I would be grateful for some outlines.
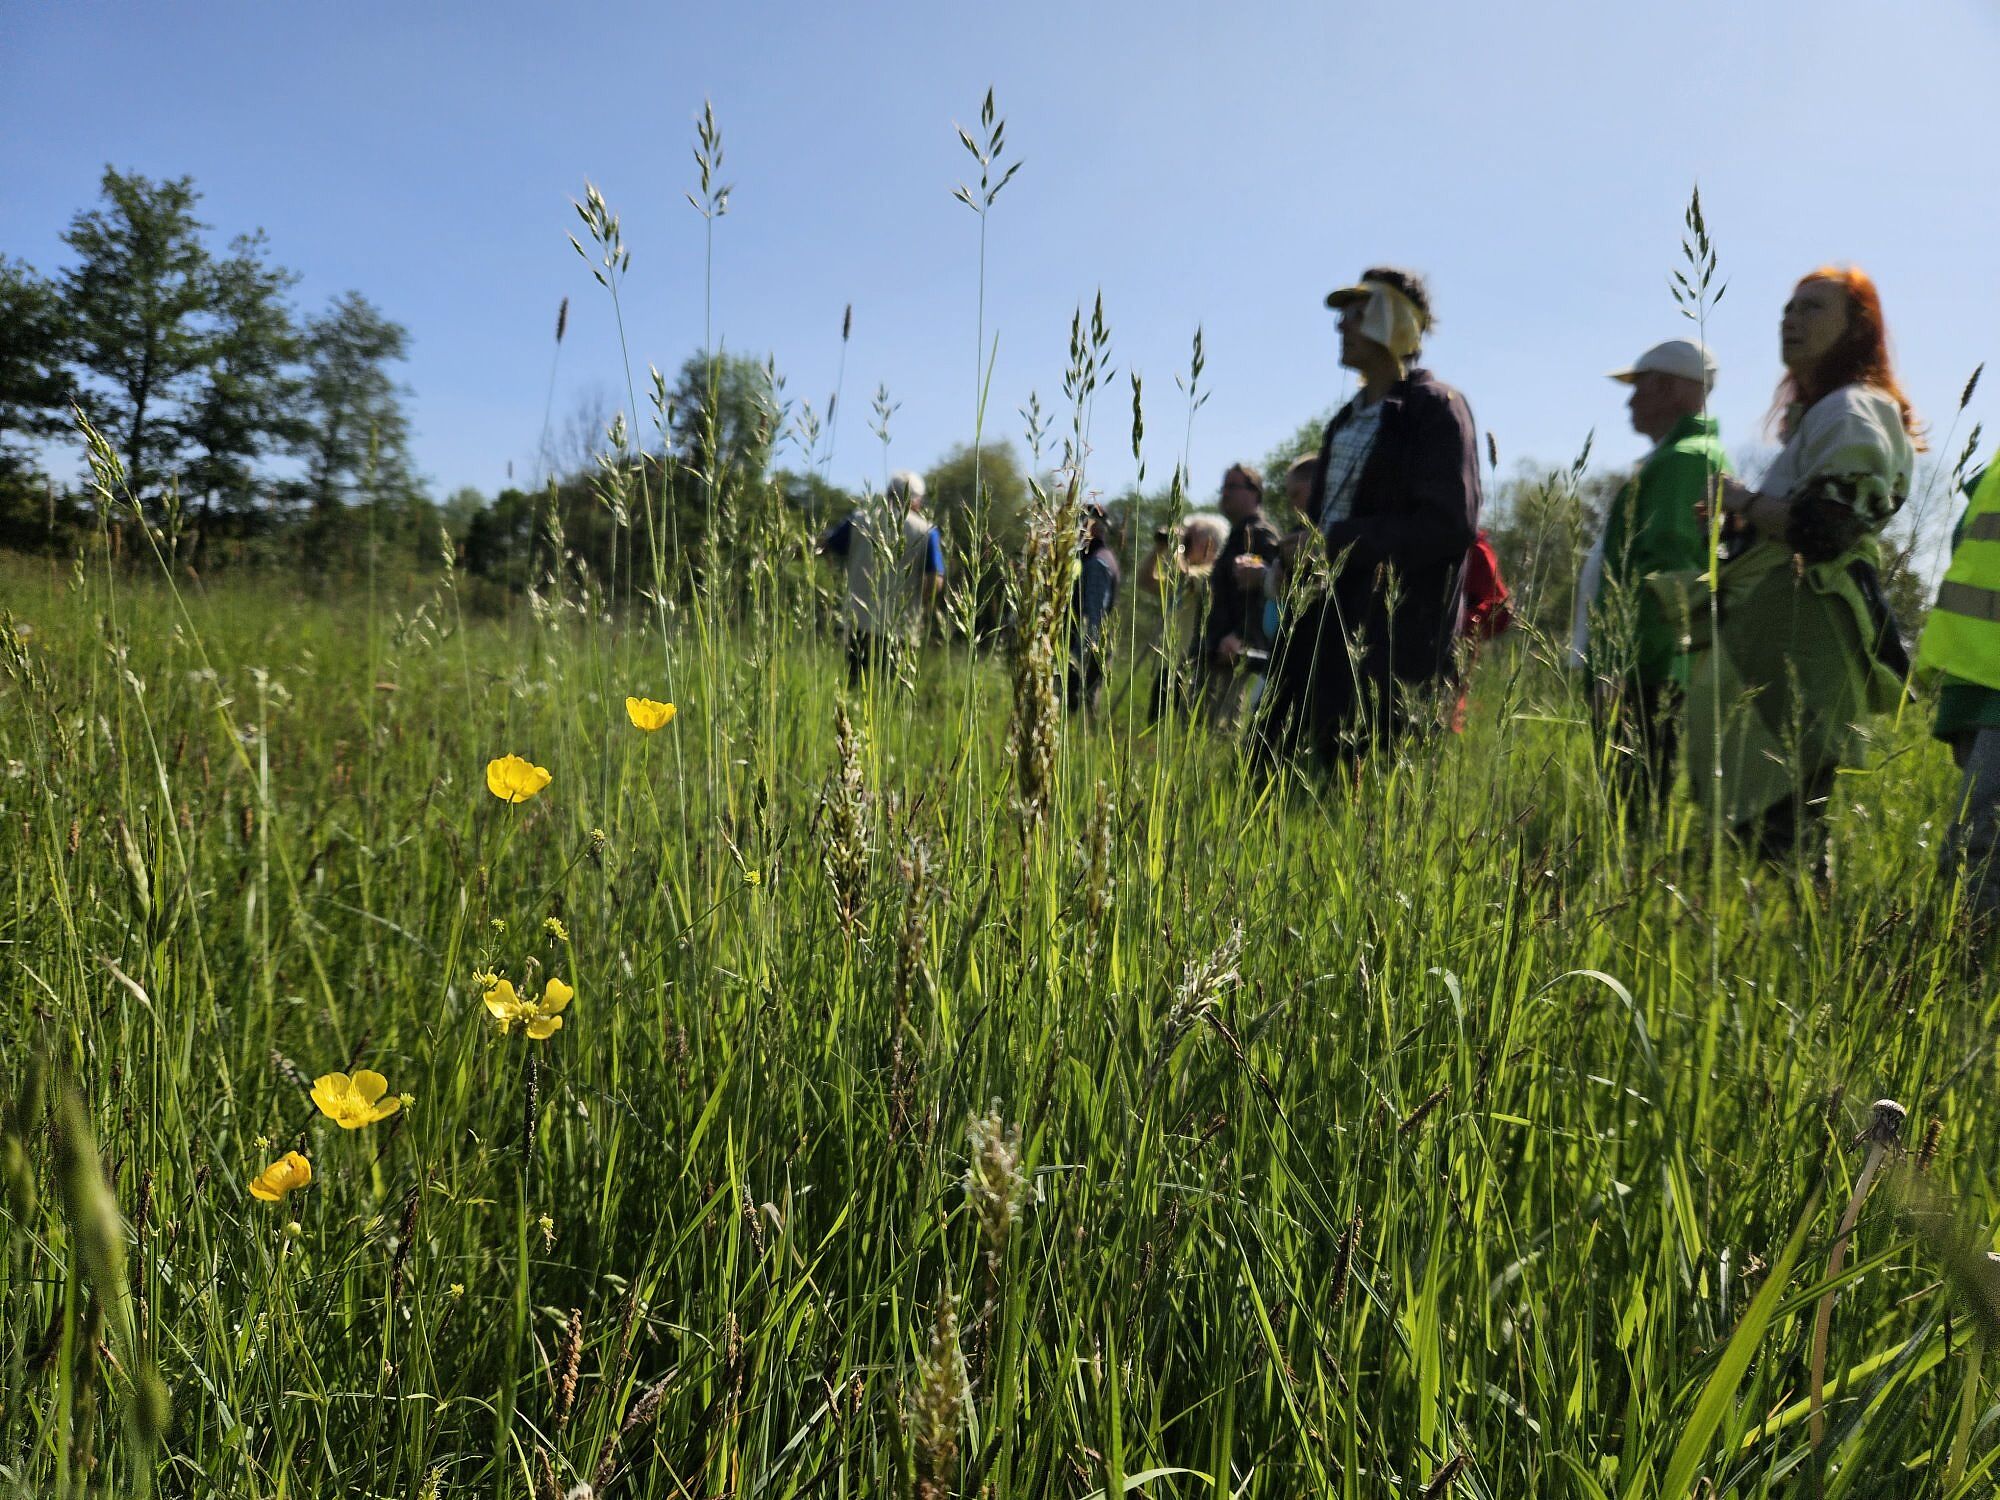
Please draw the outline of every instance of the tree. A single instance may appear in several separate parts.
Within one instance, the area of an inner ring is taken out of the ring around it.
[[[122,457],[130,493],[143,500],[180,457],[182,439],[173,417],[193,378],[209,357],[208,342],[199,321],[210,304],[214,279],[194,211],[198,196],[189,177],[160,182],[107,168],[102,181],[103,207],[78,213],[63,238],[79,258],[63,280],[64,298],[76,341],[76,359],[99,383],[86,392],[85,407]]]
[[[570,410],[558,432],[548,434],[538,462],[543,478],[567,479],[592,472],[597,456],[607,450],[609,431],[622,406],[608,384],[598,379],[572,394]]]
[[[684,361],[667,399],[671,418],[670,435],[676,457],[704,488],[713,479],[718,495],[744,492],[765,478],[778,426],[770,368],[754,359],[721,351],[712,358],[697,351]]]
[[[1265,455],[1261,467],[1265,479],[1267,502],[1282,500],[1282,489],[1284,477],[1291,463],[1302,455],[1317,455],[1322,444],[1325,429],[1337,408],[1330,407],[1317,415],[1308,419]]]
[[[33,468],[31,443],[67,431],[71,385],[64,368],[68,342],[58,290],[24,263],[0,257],[0,476],[24,474]]]
[[[298,276],[268,263],[262,231],[235,240],[230,257],[213,266],[209,279],[214,326],[207,341],[206,360],[179,426],[193,453],[185,469],[184,490],[198,500],[202,522],[227,518],[241,524],[254,512],[257,495],[256,462],[269,452],[294,447],[305,433],[298,409],[303,382],[292,372],[301,352],[300,334],[282,297]]]
[[[476,519],[486,507],[486,497],[475,486],[461,486],[451,492],[439,509],[443,527],[455,541],[463,543]]]
[[[971,443],[952,447],[925,476],[929,508],[944,541],[956,613],[978,635],[997,627],[1005,614],[1007,584],[1025,543],[1029,488],[1020,460],[1011,443],[981,443],[977,456],[978,487],[982,494],[974,490],[975,454]]]
[[[304,403],[294,450],[305,462],[305,473],[292,490],[322,521],[348,503],[408,500],[417,490],[408,455],[408,424],[402,408],[402,392],[387,367],[407,356],[408,331],[387,318],[357,291],[338,296],[327,313],[308,322],[305,338]]]
[[[852,492],[831,482],[817,471],[781,469],[772,474],[771,481],[788,512],[815,535],[822,533],[854,510],[859,498]]]
[[[1490,519],[1486,527],[1513,596],[1512,615],[1516,622],[1549,639],[1568,641],[1575,591],[1583,560],[1600,529],[1608,507],[1631,474],[1629,470],[1584,472],[1588,449],[1566,470],[1545,470],[1524,459],[1488,500]]]

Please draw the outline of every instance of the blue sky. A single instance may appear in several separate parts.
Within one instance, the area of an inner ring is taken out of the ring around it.
[[[1109,491],[1130,480],[1128,370],[1145,378],[1150,482],[1179,460],[1187,412],[1173,382],[1201,325],[1212,397],[1195,418],[1189,453],[1199,499],[1234,457],[1257,455],[1348,391],[1321,296],[1372,261],[1406,263],[1430,275],[1440,316],[1427,363],[1465,391],[1503,456],[1566,463],[1594,427],[1601,461],[1626,462],[1641,450],[1606,371],[1685,327],[1667,291],[1689,190],[1698,180],[1729,288],[1709,331],[1723,368],[1715,403],[1732,449],[1752,443],[1775,380],[1777,311],[1795,278],[1824,260],[1858,261],[1880,282],[1908,387],[1942,437],[1968,373],[2000,352],[1999,6],[1990,1],[1627,4],[1241,5],[1138,3],[1010,6],[266,3],[0,3],[0,251],[59,270],[66,222],[92,200],[104,165],[194,178],[218,237],[262,225],[309,308],[354,287],[409,327],[416,459],[439,493],[529,473],[542,427],[558,300],[573,298],[555,399],[557,426],[594,390],[625,392],[610,307],[567,242],[586,178],[601,185],[632,251],[625,320],[642,395],[647,361],[671,371],[703,338],[703,223],[688,204],[695,120],[712,98],[735,191],[715,234],[714,325],[733,350],[775,355],[789,395],[823,409],[835,379],[842,308],[855,307],[832,478],[853,484],[882,470],[866,407],[879,381],[895,400],[891,460],[920,468],[973,431],[978,222],[950,193],[971,165],[956,137],[992,84],[1022,170],[992,211],[986,324],[999,338],[988,429],[1018,440],[1028,392],[1060,411],[1070,312],[1102,291],[1119,375],[1096,412],[1091,480]],[[1972,412],[1998,418],[1999,367]]]

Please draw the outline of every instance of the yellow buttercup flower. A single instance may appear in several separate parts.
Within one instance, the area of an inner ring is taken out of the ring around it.
[[[677,711],[675,705],[644,698],[628,696],[624,702],[631,723],[640,730],[651,733],[665,727],[672,719]]]
[[[544,1040],[565,1024],[560,1013],[574,996],[574,990],[559,978],[551,977],[546,983],[539,1001],[530,1001],[518,995],[510,981],[501,978],[484,996],[484,1003],[497,1022],[501,1033],[506,1036],[517,1023],[531,1039]]]
[[[511,804],[525,801],[542,791],[553,778],[548,770],[513,753],[488,761],[486,769],[487,786],[493,795]]]
[[[402,1107],[403,1099],[399,1096],[384,1097],[388,1082],[380,1073],[362,1069],[351,1076],[343,1073],[330,1073],[315,1079],[311,1095],[320,1110],[344,1129],[356,1129],[386,1118]]]
[[[276,1203],[293,1190],[306,1187],[311,1183],[313,1175],[310,1161],[297,1151],[288,1151],[282,1158],[266,1167],[250,1184],[251,1195],[260,1201]]]

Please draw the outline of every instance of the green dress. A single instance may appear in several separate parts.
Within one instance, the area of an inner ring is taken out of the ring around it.
[[[1878,624],[1856,573],[1880,566],[1875,535],[1907,497],[1914,458],[1897,402],[1877,388],[1852,384],[1829,394],[1789,422],[1790,438],[1759,485],[1760,493],[1785,496],[1794,507],[1793,531],[1784,539],[1759,539],[1717,570],[1712,627],[1707,573],[1654,574],[1648,584],[1682,622],[1690,647],[1687,735],[1691,785],[1698,804],[1733,828],[1750,823],[1781,803],[1822,784],[1837,767],[1860,761],[1866,715],[1893,707],[1904,684],[1873,651]]]

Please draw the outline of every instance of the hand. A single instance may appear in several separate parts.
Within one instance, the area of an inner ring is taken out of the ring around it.
[[[1244,646],[1241,637],[1234,632],[1222,638],[1216,645],[1215,652],[1218,659],[1223,665],[1233,665],[1242,653]]]

